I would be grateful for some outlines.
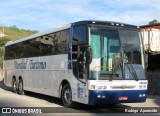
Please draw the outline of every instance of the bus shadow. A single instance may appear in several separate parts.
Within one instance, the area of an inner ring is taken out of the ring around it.
[[[1,88],[7,91],[12,91],[12,88],[7,86],[2,82],[4,81],[0,81],[0,88]]]
[[[153,99],[155,104],[159,106],[160,106],[160,96],[158,95],[148,95],[149,100],[150,99]]]
[[[61,103],[61,99],[49,96],[37,93],[25,91],[25,95],[31,97],[32,97],[43,100],[48,101],[48,102],[57,104],[61,106],[63,106],[62,101]],[[4,84],[3,81],[0,81],[0,88],[1,88],[7,91],[11,91],[12,92],[13,91],[12,87],[9,87]]]
[[[121,104],[113,105],[95,105],[93,106],[91,105],[77,104],[77,106],[72,109],[74,109],[81,112],[88,113],[118,113],[116,112],[120,113],[120,112],[124,113],[124,109],[126,108],[130,108],[130,106],[125,105]]]
[[[60,109],[58,106],[58,110],[57,113],[108,113],[113,112],[111,113],[116,112],[114,113],[119,112],[120,112],[124,113],[124,109],[126,108],[130,108],[131,107],[123,104],[111,105],[94,105],[96,106],[91,105],[87,105],[79,103],[75,103],[77,104],[72,108],[66,108],[64,107],[62,102],[60,98],[58,98],[54,97],[41,94],[37,93],[29,92],[27,91],[25,94],[25,95],[39,99],[47,101],[50,103],[51,103],[62,106]],[[54,108],[56,107],[51,107]]]
[[[58,105],[63,106],[63,103],[62,103],[60,98],[58,98],[50,96],[37,93],[26,91],[25,90],[25,95],[30,96],[28,97],[33,97],[39,99],[47,101],[50,103],[53,103]]]
[[[75,107],[72,109],[79,110],[87,110],[85,111],[89,110],[93,110],[98,109],[96,110],[101,109],[110,109],[117,108],[115,109],[119,108],[118,109],[122,108],[126,108],[131,107],[123,104],[111,105],[95,105],[97,106],[91,105],[87,105],[79,103],[76,103]],[[58,98],[54,97],[41,94],[37,93],[31,92],[26,91],[25,94],[26,95],[32,97],[38,98],[39,99],[48,101],[49,103],[53,103],[58,105],[63,106],[63,104],[60,98]]]
[[[119,112],[124,112],[125,107],[126,108],[129,108],[130,106],[125,105],[121,104],[113,105],[94,105],[96,106],[82,104],[78,103],[75,104],[77,105],[73,108],[67,108],[63,107],[63,104],[60,98],[56,98],[54,97],[41,94],[32,92],[25,91],[25,95],[31,97],[42,100],[44,100],[50,103],[56,104],[62,106],[62,109],[58,111],[62,111],[63,114],[64,110],[65,112],[76,113],[105,113],[116,112],[114,113]],[[0,88],[1,88],[7,91],[12,91],[12,88],[11,87],[7,87],[1,80],[0,83]],[[57,112],[60,113],[61,113],[61,112]]]
[[[41,94],[31,92],[27,92],[26,95],[32,97],[43,100],[48,101],[50,103],[51,103],[62,106],[63,107],[58,107],[58,110],[57,107],[51,107],[54,109],[51,109],[55,112],[53,113],[115,113],[113,112],[118,113],[116,112],[120,113],[120,112],[124,113],[124,109],[126,108],[130,108],[130,106],[125,105],[121,104],[113,105],[94,105],[96,106],[82,104],[80,103],[76,103],[76,105],[72,108],[66,108],[64,107],[62,102],[60,98],[56,98],[54,97]],[[57,109],[57,111],[54,110]]]

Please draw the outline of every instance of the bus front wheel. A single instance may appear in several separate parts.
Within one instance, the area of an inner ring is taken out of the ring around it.
[[[62,101],[65,107],[73,107],[73,103],[74,104],[72,100],[72,94],[71,87],[67,84],[63,86],[62,91]]]

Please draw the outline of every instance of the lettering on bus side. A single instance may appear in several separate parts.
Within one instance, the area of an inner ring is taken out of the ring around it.
[[[27,64],[29,65],[29,69],[46,69],[46,62],[41,62],[37,61],[39,60],[35,61],[32,59],[28,61],[28,59],[25,60],[27,61],[22,60],[21,62],[14,61],[14,67],[17,69],[27,69]],[[28,63],[28,62],[29,62],[30,63]]]
[[[14,65],[16,69],[26,69],[27,65],[28,58],[26,61],[22,60],[22,62],[18,63],[20,62],[14,61]]]
[[[30,60],[30,69],[46,69],[46,62],[40,62],[38,61],[34,62],[33,60]]]

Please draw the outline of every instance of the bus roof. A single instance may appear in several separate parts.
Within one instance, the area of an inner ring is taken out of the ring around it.
[[[78,25],[87,24],[94,24],[101,25],[114,26],[118,26],[116,27],[120,26],[119,27],[131,28],[135,28],[135,29],[140,27],[137,26],[128,24],[119,22],[109,21],[105,21],[91,20],[93,21],[89,20],[85,20],[87,21],[79,21],[74,23],[74,25]]]
[[[44,35],[50,34],[51,33],[56,32],[70,28],[70,27],[73,23],[74,26],[78,25],[89,24],[94,24],[101,25],[114,26],[114,27],[116,26],[128,28],[133,28],[135,29],[140,27],[128,24],[116,22],[110,21],[104,21],[90,20],[83,20],[85,21],[80,21],[68,24],[64,26],[57,28],[50,29],[42,32],[40,32],[36,34],[34,34],[32,35],[18,40],[12,41],[7,42],[5,46],[11,45],[17,43],[27,40],[38,37]]]

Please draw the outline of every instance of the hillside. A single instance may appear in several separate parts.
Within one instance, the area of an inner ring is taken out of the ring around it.
[[[4,34],[8,36],[11,40],[14,40],[22,38],[29,36],[38,32],[39,31],[26,30],[17,28],[16,26],[12,26],[10,27],[4,27]],[[3,32],[3,26],[0,26],[0,32]]]
[[[3,31],[5,36],[6,35],[7,36],[1,37],[0,38],[0,68],[2,68],[3,54],[4,47],[5,43],[9,41],[14,40],[20,39],[34,34],[38,32],[38,31],[20,29],[15,26],[7,27],[0,26],[0,35],[3,35]]]

